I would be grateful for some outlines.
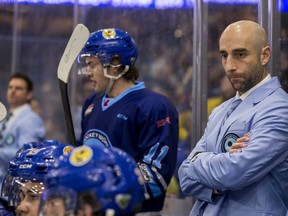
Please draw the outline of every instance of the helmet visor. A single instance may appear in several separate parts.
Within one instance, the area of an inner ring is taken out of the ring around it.
[[[44,191],[41,202],[40,207],[40,214],[38,215],[45,216],[68,216],[66,215],[73,216],[75,215],[80,216],[84,215],[90,216],[88,215],[95,216],[101,216],[103,215],[101,211],[100,204],[92,191],[83,192],[79,194],[73,189],[59,186],[55,186],[57,187],[50,188]]]
[[[1,196],[4,197],[8,197],[10,192],[11,186],[13,180],[13,176],[12,176],[8,174],[7,174],[4,179],[2,183],[1,192]]]
[[[31,203],[36,206],[39,206],[42,194],[45,188],[44,189],[44,184],[43,182],[27,180],[23,179],[24,178],[15,177],[11,183],[11,184],[8,197],[8,204],[13,207],[17,208],[18,205],[23,202],[27,202]]]
[[[78,56],[78,61],[77,59],[78,65],[78,75],[87,75],[87,72],[95,69],[97,65],[95,62],[95,60],[89,60],[89,58],[97,58],[95,59],[99,60],[97,56],[89,54],[82,54]]]
[[[68,188],[62,187],[54,187],[48,189],[44,191],[41,202],[40,207],[40,214],[38,215],[46,216],[50,216],[55,215],[60,216],[71,215],[75,215],[75,210],[77,206],[77,193],[73,190]]]

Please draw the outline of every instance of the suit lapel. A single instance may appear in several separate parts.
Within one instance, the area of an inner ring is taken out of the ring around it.
[[[217,150],[220,145],[219,143],[220,143],[222,139],[229,129],[232,124],[238,119],[241,118],[245,119],[245,115],[240,115],[247,112],[249,112],[249,110],[271,94],[277,89],[280,88],[280,85],[277,78],[276,77],[269,80],[269,81],[253,91],[250,95],[248,95],[234,111],[229,117],[224,124],[225,125],[220,125],[219,136],[218,134],[217,145]],[[229,106],[231,102],[226,105],[226,106],[222,108],[227,110],[226,111],[220,110],[222,116],[222,120],[218,119],[220,123],[224,121],[223,120],[225,113],[226,113]],[[277,81],[278,85],[274,83]],[[218,123],[215,127],[219,126]]]

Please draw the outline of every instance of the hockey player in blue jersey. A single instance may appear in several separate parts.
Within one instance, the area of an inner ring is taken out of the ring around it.
[[[143,205],[142,211],[147,212],[159,212],[162,210],[167,186],[169,183],[173,174],[177,157],[178,133],[178,114],[172,103],[164,96],[147,89],[143,82],[136,82],[139,72],[135,65],[138,54],[137,48],[135,42],[129,34],[122,30],[113,28],[111,29],[102,29],[92,33],[83,49],[79,55],[78,60],[80,66],[81,72],[87,75],[91,80],[94,86],[95,94],[91,95],[84,103],[82,114],[82,134],[81,139],[84,145],[93,145],[98,144],[108,146],[114,146],[124,150],[132,156],[137,162],[146,182],[145,193],[146,199]]]
[[[44,189],[43,182],[45,177],[50,171],[55,162],[55,159],[68,154],[74,147],[70,145],[60,143],[55,140],[47,140],[42,142],[34,142],[23,144],[23,148],[20,149],[9,163],[7,174],[2,184],[1,196],[7,203],[6,209],[0,209],[0,216],[13,216],[13,210],[15,209],[16,216],[37,216],[42,193]],[[8,210],[3,214],[4,210]]]
[[[75,216],[127,216],[142,215],[138,213],[144,199],[144,180],[134,159],[124,151],[115,147],[106,148],[104,145],[86,145],[75,148],[69,155],[60,158],[56,162],[57,166],[46,176],[44,181],[45,189],[43,192],[39,216],[60,216],[64,215]]]

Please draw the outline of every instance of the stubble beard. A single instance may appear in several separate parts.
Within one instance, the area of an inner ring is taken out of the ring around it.
[[[241,82],[233,83],[231,81],[233,88],[241,94],[246,92],[252,88],[260,82],[263,78],[264,71],[262,65],[258,63],[253,67],[246,73],[245,74],[247,75],[240,78],[245,79]]]

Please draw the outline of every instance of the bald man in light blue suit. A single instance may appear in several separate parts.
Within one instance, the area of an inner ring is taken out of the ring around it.
[[[182,191],[187,195],[194,197],[196,201],[189,215],[192,216],[285,216],[288,208],[288,96],[282,88],[277,78],[269,75],[267,66],[270,56],[270,49],[267,43],[267,38],[264,29],[255,22],[243,20],[229,25],[221,35],[219,43],[222,64],[233,87],[237,92],[236,96],[214,109],[210,116],[204,134],[188,157],[181,165],[178,172]],[[228,118],[227,113],[235,99],[241,99],[241,103],[236,108]]]
[[[0,180],[2,183],[2,180],[7,171],[9,161],[11,160],[16,153],[25,143],[32,142],[37,142],[43,140],[45,136],[45,128],[44,123],[41,117],[36,113],[32,109],[29,102],[32,98],[33,84],[31,80],[24,74],[17,74],[12,75],[10,79],[8,84],[7,95],[7,100],[10,106],[8,111],[13,113],[11,117],[9,113],[4,120],[0,124]]]

